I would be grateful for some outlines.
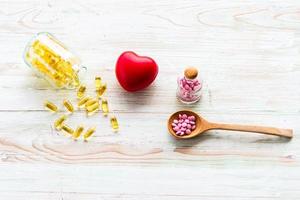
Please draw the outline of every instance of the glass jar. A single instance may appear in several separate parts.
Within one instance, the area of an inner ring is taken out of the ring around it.
[[[202,79],[198,77],[198,72],[196,68],[190,67],[186,69],[185,69],[183,78],[182,76],[178,78],[177,83],[178,84],[177,91],[176,95],[178,99],[182,102],[187,104],[191,104],[196,102],[200,100],[202,93],[202,89],[203,83]]]
[[[25,49],[24,55],[24,59],[25,63],[29,66],[39,75],[46,79],[52,85],[56,88],[74,88],[80,86],[80,81],[78,75],[79,70],[83,68],[80,61],[78,57],[74,56],[62,43],[49,33],[44,32],[36,34],[32,40],[28,43]]]

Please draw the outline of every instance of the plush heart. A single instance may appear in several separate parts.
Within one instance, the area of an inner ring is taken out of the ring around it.
[[[158,73],[158,67],[154,60],[152,58],[144,56],[138,56],[136,53],[128,51],[123,53],[119,56],[119,57],[116,64],[116,76],[121,86],[126,90],[130,92],[141,90],[149,86],[155,79]]]

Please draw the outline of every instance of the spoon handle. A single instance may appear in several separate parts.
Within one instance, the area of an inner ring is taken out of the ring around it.
[[[293,136],[293,130],[291,129],[284,129],[272,127],[268,127],[251,125],[246,125],[230,124],[214,123],[210,123],[210,129],[214,129],[227,130],[235,131],[252,132],[264,134],[280,136],[290,138],[294,137]]]

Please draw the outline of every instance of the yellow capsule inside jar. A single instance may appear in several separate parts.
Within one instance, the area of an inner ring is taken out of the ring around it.
[[[80,82],[78,77],[78,73],[81,68],[83,68],[79,59],[75,56],[58,40],[54,36],[49,33],[38,33],[29,43],[25,49],[24,55],[24,59],[27,65],[31,67],[37,73],[50,82],[55,88],[74,88],[79,86]]]

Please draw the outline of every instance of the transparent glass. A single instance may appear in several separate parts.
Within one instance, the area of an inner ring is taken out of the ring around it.
[[[33,38],[27,45],[24,52],[24,59],[25,63],[29,66],[39,75],[46,79],[50,84],[56,88],[75,88],[80,85],[80,81],[78,75],[79,71],[85,68],[81,64],[79,58],[75,56],[58,40],[54,36],[49,33],[44,32],[36,34]]]
[[[200,100],[202,93],[203,82],[201,78],[189,79],[188,79],[185,77],[179,77],[177,80],[178,85],[177,90],[176,96],[182,103],[189,104],[195,103]]]

